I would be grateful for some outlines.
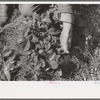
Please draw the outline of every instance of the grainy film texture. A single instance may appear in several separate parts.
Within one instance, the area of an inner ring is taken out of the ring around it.
[[[95,81],[100,80],[100,5],[82,4],[0,4],[0,81],[56,81]]]

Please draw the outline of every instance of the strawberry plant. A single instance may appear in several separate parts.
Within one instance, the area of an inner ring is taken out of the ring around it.
[[[76,5],[78,6],[73,5],[74,11],[74,16],[79,18],[80,19],[76,20],[79,26],[73,25],[72,45],[69,54],[65,54],[61,48],[60,40],[60,36],[62,29],[62,23],[57,19],[59,19],[57,14],[53,12],[54,8],[51,7],[50,10],[45,11],[44,14],[41,14],[41,18],[43,18],[40,22],[40,16],[39,18],[38,14],[34,13],[34,16],[38,18],[33,19],[30,17],[26,18],[21,16],[17,8],[14,9],[14,12],[12,16],[8,21],[8,22],[5,26],[0,28],[0,80],[3,81],[39,81],[50,80],[57,81],[55,80],[66,81],[64,80],[76,81],[99,80],[100,72],[99,64],[100,58],[99,54],[100,50],[99,45],[99,23],[100,25],[99,18],[100,14],[98,6],[94,5]],[[81,28],[81,25],[85,23],[86,28]],[[89,21],[91,22],[86,25],[87,23]],[[80,23],[78,23],[78,20],[80,20]],[[88,21],[87,20],[86,19],[88,16]]]

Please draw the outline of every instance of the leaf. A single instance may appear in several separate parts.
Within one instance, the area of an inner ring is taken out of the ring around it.
[[[43,42],[43,41],[40,40],[40,44],[43,49],[45,46]]]
[[[33,60],[34,58],[34,62],[37,62],[38,60],[38,56],[36,55],[35,57],[35,54]]]
[[[39,51],[39,54],[43,54],[44,52],[43,48],[42,50],[41,48]]]
[[[49,52],[47,53],[52,54],[54,52],[53,49],[51,49],[47,51]]]
[[[56,29],[53,27],[51,27],[48,31],[49,34],[55,31]]]
[[[33,34],[31,42],[32,41],[34,43],[38,42],[38,38],[34,35]]]
[[[34,71],[35,71],[39,70],[42,64],[40,64],[42,63],[38,61],[36,64],[35,68],[34,66]]]
[[[55,43],[57,42],[57,38],[53,36],[52,37],[52,42]]]
[[[59,76],[62,76],[62,71],[61,68],[58,72]]]
[[[9,50],[12,52],[8,52],[5,56],[4,54],[4,60],[5,62],[9,62],[13,60],[15,57],[15,51],[13,50]]]
[[[4,54],[3,57],[8,57],[12,52],[12,50],[6,50],[5,52],[4,50]]]
[[[9,48],[7,46],[4,46],[3,51],[5,51]]]
[[[57,69],[58,67],[58,63],[55,61],[51,61],[49,62],[51,69]]]
[[[49,55],[49,61],[56,60],[56,53],[53,53]]]
[[[45,45],[45,49],[48,50],[50,49],[51,45],[50,41],[49,43]]]
[[[49,34],[53,35],[57,35],[61,33],[61,31],[60,30],[56,30],[56,31],[49,32]]]
[[[48,25],[45,23],[42,25],[41,26],[42,31],[44,28],[44,31],[47,31],[48,29]]]
[[[18,29],[20,31],[21,31],[27,28],[27,25],[24,23],[22,24],[21,25]]]
[[[30,31],[30,28],[27,28],[26,33],[25,31],[24,37],[26,37]]]
[[[32,20],[28,20],[27,26],[30,27],[32,26]]]
[[[17,43],[20,44],[25,40],[23,36],[22,35],[18,35],[20,36],[17,38]]]
[[[12,54],[12,55],[8,57],[7,62],[11,62],[13,59],[14,61],[14,59],[16,55],[14,54]]]
[[[42,18],[38,15],[40,14],[38,14],[35,12],[34,11],[33,15],[35,18],[35,19],[40,21],[41,19]]]
[[[51,36],[49,34],[48,37],[45,38],[45,41],[49,42],[51,40]]]
[[[45,72],[46,71],[47,71],[51,68],[46,68]]]
[[[45,63],[44,59],[39,60],[41,61],[42,65],[42,67],[45,67],[46,63]]]
[[[11,78],[10,72],[8,71],[4,71],[6,77],[9,82]]]
[[[13,67],[14,69],[14,64],[13,66],[14,61],[11,62],[5,63],[4,62],[4,67],[3,71],[8,81],[10,81],[11,78],[10,71]]]
[[[4,71],[9,71],[14,68],[14,63],[13,65],[14,61],[10,62],[4,63]]]
[[[25,47],[24,50],[24,51],[28,51],[30,48],[30,41],[28,39]]]
[[[35,50],[37,49],[41,49],[41,45],[39,44],[37,44]]]
[[[62,55],[56,55],[56,59],[57,63],[58,61],[61,56]]]
[[[7,81],[7,78],[4,72],[5,71],[1,71],[1,75],[0,76],[2,80]]]
[[[47,50],[49,50],[51,46],[51,43],[49,41],[48,45]]]
[[[51,23],[50,16],[48,15],[46,15],[43,19],[42,21],[44,22]]]
[[[60,68],[60,70],[55,72],[54,74],[58,77],[62,76],[62,70]]]

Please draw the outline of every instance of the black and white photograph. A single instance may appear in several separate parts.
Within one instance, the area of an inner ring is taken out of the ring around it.
[[[0,81],[100,81],[100,4],[59,4],[53,3],[41,4],[37,3],[25,4],[8,4],[4,3],[6,4],[0,4]]]

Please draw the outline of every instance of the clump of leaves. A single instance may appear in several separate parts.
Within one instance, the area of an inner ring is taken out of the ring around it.
[[[2,72],[1,77],[2,80],[10,81],[12,77],[11,75],[11,71],[13,71],[13,70],[18,68],[19,66],[17,64],[18,60],[16,58],[18,54],[14,51],[16,50],[8,49],[7,46],[4,46],[2,53],[2,69],[1,74]]]
[[[48,74],[53,78],[53,76],[58,75],[59,77],[62,76],[62,71],[60,67],[59,66],[59,59],[63,53],[61,50],[60,42],[59,38],[61,33],[62,28],[60,26],[61,23],[56,21],[52,23],[51,21],[50,23],[50,18],[48,23],[48,12],[47,17],[44,18],[43,21],[39,21],[30,19],[23,23],[22,28],[23,28],[17,39],[16,42],[19,47],[21,47],[21,49],[22,50],[16,51],[20,53],[20,61],[19,61],[22,65],[22,70],[26,69],[28,72],[28,70],[32,70],[32,72],[30,72],[38,77],[37,79],[36,77],[37,81],[39,77],[41,77],[40,73],[41,74],[45,73],[44,72]],[[25,75],[25,78],[28,74],[26,76],[23,72],[23,78]],[[47,22],[44,22],[44,20],[46,21],[47,19]],[[38,74],[38,75],[36,74],[37,72]],[[11,52],[10,50],[9,53]]]
[[[58,21],[53,20],[53,22],[51,22],[51,19],[47,16],[51,13],[48,12],[46,17],[41,21],[37,21],[35,18],[34,20],[30,18],[25,21],[25,19],[23,22],[19,21],[21,23],[17,23],[19,27],[18,26],[18,30],[17,27],[12,28],[15,32],[16,30],[18,31],[14,33],[19,33],[16,35],[16,39],[14,40],[16,43],[16,48],[18,49],[5,47],[4,48],[2,55],[3,60],[2,73],[2,80],[25,80],[23,81],[32,80],[65,80],[72,76],[72,74],[76,71],[73,69],[79,69],[79,68],[78,64],[72,61],[70,57],[67,59],[65,59],[69,56],[65,54],[63,54],[63,50],[61,50],[60,40],[59,39],[62,29],[59,25],[63,24]],[[12,41],[12,38],[11,39]]]

